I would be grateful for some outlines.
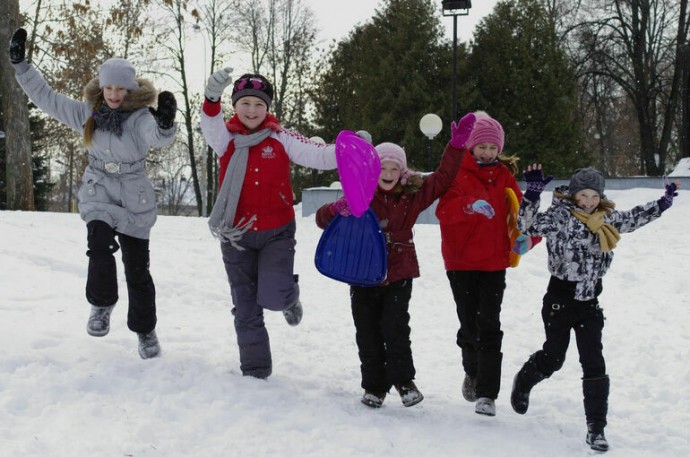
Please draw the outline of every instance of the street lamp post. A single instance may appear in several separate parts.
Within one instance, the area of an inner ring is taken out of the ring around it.
[[[444,16],[453,16],[453,54],[452,89],[452,109],[453,120],[458,120],[457,97],[457,16],[468,15],[471,7],[471,0],[442,0],[442,8]]]
[[[431,158],[432,152],[432,140],[442,129],[442,120],[438,115],[431,113],[423,115],[419,123],[420,131],[429,139],[428,145],[427,162],[427,171],[433,171]]]

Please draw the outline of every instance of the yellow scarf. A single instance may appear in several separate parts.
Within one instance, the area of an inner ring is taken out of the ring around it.
[[[601,248],[603,252],[608,252],[614,249],[618,241],[621,237],[617,229],[610,224],[604,222],[605,211],[600,210],[590,214],[575,210],[571,210],[571,213],[579,220],[584,223],[591,232],[598,235]]]

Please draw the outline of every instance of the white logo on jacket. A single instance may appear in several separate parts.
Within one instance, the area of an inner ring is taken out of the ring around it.
[[[271,159],[276,157],[276,155],[274,152],[273,148],[271,146],[267,146],[262,149],[261,156],[262,159]]]

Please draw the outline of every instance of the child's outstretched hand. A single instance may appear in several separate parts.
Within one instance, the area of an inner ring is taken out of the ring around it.
[[[472,113],[468,113],[460,119],[460,120],[457,124],[454,120],[451,124],[451,138],[450,143],[452,147],[459,150],[463,150],[476,122],[476,116]]]
[[[234,69],[227,67],[212,73],[208,79],[205,91],[205,97],[210,101],[215,103],[219,100],[225,88],[231,84],[231,74]]]
[[[553,178],[553,176],[544,177],[542,166],[543,165],[535,163],[536,164],[529,165],[526,170],[523,170],[523,175],[526,182],[526,191],[523,196],[529,200],[529,201],[534,202],[540,199],[540,195],[543,191],[545,187]]]
[[[476,213],[481,214],[490,219],[494,217],[495,211],[491,205],[491,204],[484,200],[476,200],[471,206],[471,210]]]
[[[512,251],[519,255],[523,255],[527,253],[531,249],[532,245],[531,237],[524,234],[517,237],[513,246]]]
[[[351,212],[347,203],[346,199],[343,197],[330,204],[330,210],[332,215],[340,214],[342,216],[346,217],[351,215]]]
[[[12,34],[9,51],[10,58],[11,64],[17,64],[25,60],[25,45],[27,37],[27,32],[24,28],[19,28]]]
[[[672,206],[674,197],[678,195],[677,190],[680,186],[680,182],[678,181],[671,182],[667,176],[663,176],[663,182],[666,190],[664,195],[658,200],[659,207],[661,212],[663,212]]]
[[[158,126],[162,129],[169,129],[173,127],[177,108],[177,103],[173,94],[168,91],[159,92],[158,99],[157,109],[150,107],[149,110],[156,120]]]

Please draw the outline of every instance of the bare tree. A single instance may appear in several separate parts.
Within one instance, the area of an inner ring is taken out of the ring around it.
[[[7,49],[5,47],[3,60],[0,66],[0,90],[2,94],[2,109],[5,130],[6,152],[6,184],[7,208],[11,210],[35,210],[34,202],[30,136],[27,98],[14,79],[14,70],[9,63],[7,55]],[[21,24],[18,0],[6,0],[0,3],[0,43],[6,44],[10,42],[10,38],[15,29]]]
[[[157,0],[164,17],[159,24],[152,45],[164,51],[164,56],[160,59],[169,62],[177,76],[171,78],[179,87],[182,98],[178,103],[178,109],[182,117],[182,122],[185,127],[185,141],[188,152],[191,172],[192,185],[194,190],[198,215],[202,216],[204,211],[197,159],[195,130],[193,123],[196,106],[193,102],[189,84],[189,73],[187,67],[187,35],[199,18],[199,11],[190,9],[188,0]],[[151,54],[155,55],[156,50],[150,50]]]
[[[208,75],[213,74],[218,64],[219,68],[233,50],[230,45],[232,36],[231,32],[236,23],[235,14],[228,12],[227,3],[223,0],[207,0],[198,6],[200,21],[196,26],[204,36],[204,46],[208,46],[210,53],[210,62],[208,62]],[[218,192],[218,167],[214,152],[210,146],[206,146],[206,214],[210,214]],[[208,43],[205,41],[208,36]]]
[[[294,125],[303,120],[305,98],[298,95],[304,94],[304,73],[309,64],[316,37],[315,19],[312,10],[301,0],[269,0],[247,3],[240,0],[232,0],[238,14],[235,40],[238,46],[250,55],[254,72],[262,73],[269,77],[274,85],[274,96],[272,112],[287,125]],[[298,107],[293,103],[302,103]]]
[[[676,130],[680,97],[681,68],[677,64],[680,60],[681,51],[688,42],[688,0],[600,0],[585,0],[582,4],[588,6],[581,11],[587,17],[571,28],[573,41],[578,43],[578,63],[581,77],[596,75],[612,80],[629,99],[634,109],[638,129],[640,152],[639,173],[651,175],[659,175],[665,172],[667,159]]]

